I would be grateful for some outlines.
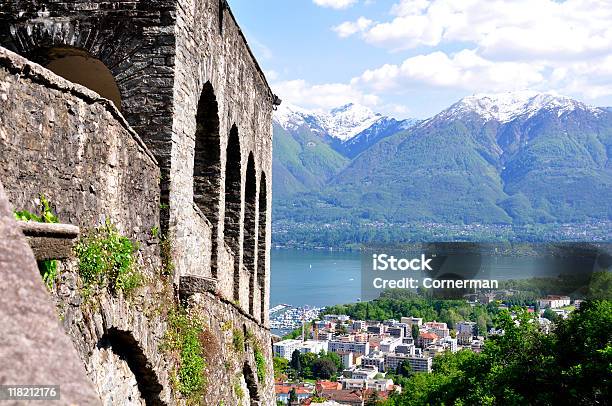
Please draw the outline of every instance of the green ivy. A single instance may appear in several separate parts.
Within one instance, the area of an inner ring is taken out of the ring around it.
[[[244,346],[245,340],[244,335],[242,331],[238,329],[234,329],[233,332],[232,342],[234,350],[239,353],[240,353],[244,350]]]
[[[176,388],[181,394],[187,397],[190,402],[196,402],[200,398],[206,383],[204,372],[206,365],[203,348],[200,339],[203,329],[202,323],[194,317],[190,317],[185,311],[172,311],[168,317],[169,326],[164,339],[164,347],[168,350],[177,352],[179,359],[179,365],[176,375],[177,379]]]
[[[137,271],[136,260],[137,244],[126,237],[119,234],[114,225],[107,221],[105,225],[94,230],[81,239],[75,249],[79,262],[79,273],[87,290],[94,286],[108,287],[111,291],[116,292],[121,290],[128,294],[143,283],[142,275]]]
[[[259,383],[262,384],[265,382],[266,376],[266,359],[258,344],[254,349],[254,353],[255,361]]]
[[[241,385],[242,374],[239,374],[235,379],[233,385],[233,389],[236,396],[240,401],[244,398],[244,392]]]

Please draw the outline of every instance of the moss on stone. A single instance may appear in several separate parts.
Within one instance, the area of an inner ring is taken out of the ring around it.
[[[196,317],[188,315],[184,310],[176,310],[168,314],[168,329],[165,336],[163,348],[167,351],[172,352],[177,357],[178,365],[174,372],[174,389],[182,394],[186,399],[188,404],[197,404],[202,398],[206,382],[204,371],[206,364],[201,338],[203,331],[203,326],[201,321]]]

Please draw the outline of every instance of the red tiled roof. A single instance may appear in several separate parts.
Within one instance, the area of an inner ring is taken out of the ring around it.
[[[361,391],[357,390],[331,390],[323,392],[323,396],[331,400],[338,401],[338,402],[345,401],[361,401]]]
[[[427,332],[420,334],[420,338],[421,337],[424,339],[437,339],[438,337],[435,333]]]
[[[308,394],[312,393],[312,390],[308,388],[296,386],[276,385],[275,386],[275,393],[278,394],[287,394],[291,391],[292,387],[296,389],[296,394]]]
[[[338,389],[340,385],[338,382],[326,381],[318,381],[317,384],[318,385],[324,390],[333,390]]]

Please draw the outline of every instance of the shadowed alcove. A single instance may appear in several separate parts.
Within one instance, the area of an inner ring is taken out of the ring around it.
[[[267,203],[267,196],[266,175],[262,171],[260,182],[258,205],[259,212],[258,216],[257,261],[257,268],[256,266],[258,284],[260,289],[260,296],[261,306],[260,310],[261,314],[261,322],[264,323],[265,319],[265,289],[266,267],[266,249]]]
[[[255,255],[256,231],[256,222],[257,184],[254,158],[251,152],[248,159],[245,183],[245,203],[244,226],[243,261],[249,273],[249,313],[254,315]]]
[[[241,159],[240,142],[238,133],[238,129],[235,124],[230,131],[226,152],[225,183],[225,203],[224,236],[225,242],[233,253],[234,257],[234,299],[239,299],[240,261],[240,230],[241,208]]]
[[[116,107],[121,111],[121,95],[115,79],[109,69],[105,66],[103,62],[92,56],[86,51],[80,49],[65,47],[53,48],[38,51],[40,58],[46,61],[44,66],[56,74],[70,81],[81,85],[88,88],[103,97],[113,102]]]
[[[193,181],[193,198],[196,205],[212,225],[211,273],[213,277],[217,277],[217,242],[219,215],[219,201],[221,189],[221,171],[218,105],[211,82],[207,82],[204,86],[199,101],[196,116],[195,149],[194,154]]]

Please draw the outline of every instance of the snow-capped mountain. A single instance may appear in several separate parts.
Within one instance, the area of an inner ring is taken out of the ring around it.
[[[274,153],[278,163],[274,174],[276,187],[285,186],[284,194],[275,194],[276,218],[313,225],[339,222],[350,224],[373,220],[394,223],[428,222],[462,224],[466,223],[506,225],[577,223],[609,221],[612,216],[612,169],[609,164],[612,150],[612,111],[607,107],[598,108],[556,93],[521,92],[466,96],[431,118],[404,130],[398,129],[404,125],[383,116],[367,129],[340,144],[301,127],[296,131],[283,131],[276,125]],[[349,229],[346,236],[353,238],[358,229]],[[313,118],[301,116],[302,124]],[[533,238],[531,231],[520,238]],[[322,126],[320,119],[312,121]]]
[[[596,115],[601,113],[603,109],[587,105],[569,97],[551,93],[542,93],[527,90],[493,94],[478,94],[464,98],[430,119],[426,122],[455,119],[463,119],[475,115],[486,121],[494,120],[500,123],[507,123],[518,118],[527,119],[544,110],[556,112],[558,118],[566,113],[577,110],[587,111]]]
[[[327,112],[316,110],[309,110],[287,103],[283,103],[274,114],[274,122],[290,133],[306,127],[310,132],[319,136],[335,150],[348,157],[352,158],[383,138],[409,128],[418,121],[414,119],[399,120],[376,113],[367,107],[352,103],[333,109]]]
[[[367,107],[351,103],[333,109],[328,112],[324,112],[319,110],[308,110],[284,102],[275,113],[274,118],[277,123],[287,130],[294,130],[303,125],[308,125],[312,131],[322,133],[343,142],[349,140],[378,122],[387,118],[378,113],[375,113]]]

